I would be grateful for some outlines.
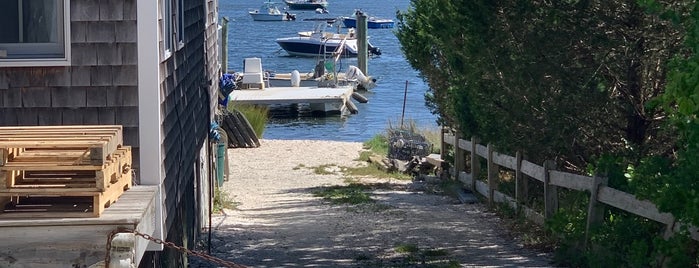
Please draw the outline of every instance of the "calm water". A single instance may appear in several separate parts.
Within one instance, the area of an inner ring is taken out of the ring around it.
[[[435,118],[425,106],[424,95],[428,88],[406,61],[401,52],[399,43],[393,32],[396,29],[368,29],[371,44],[381,49],[383,53],[380,57],[370,59],[368,63],[368,74],[377,79],[377,87],[363,94],[370,100],[367,104],[355,103],[359,109],[359,113],[343,118],[338,117],[279,119],[273,119],[267,127],[263,136],[267,139],[298,139],[352,141],[366,141],[378,133],[383,133],[390,123],[394,125],[400,124],[405,90],[407,81],[407,95],[405,107],[405,121],[411,120],[416,122],[418,126],[436,128]],[[313,29],[314,21],[303,21],[304,18],[333,18],[352,15],[355,9],[360,9],[369,15],[395,19],[396,10],[407,10],[410,0],[383,0],[379,2],[370,0],[329,0],[329,14],[317,14],[313,11],[291,10],[298,16],[296,21],[263,22],[253,21],[247,13],[249,9],[258,9],[263,0],[219,0],[219,15],[229,17],[229,57],[228,70],[242,71],[243,59],[247,57],[261,57],[263,69],[278,72],[289,72],[295,69],[301,72],[310,72],[315,65],[315,58],[290,57],[273,41],[277,38],[295,36],[298,31],[308,31]],[[357,65],[356,59],[342,59],[343,73],[348,65]]]

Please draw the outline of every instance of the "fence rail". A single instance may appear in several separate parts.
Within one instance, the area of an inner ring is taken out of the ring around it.
[[[478,144],[475,137],[470,140],[461,139],[458,133],[452,134],[442,131],[442,153],[447,145],[454,147],[454,161],[453,165],[455,177],[474,192],[483,195],[491,206],[494,202],[506,204],[513,208],[521,210],[526,218],[538,224],[542,224],[558,210],[558,187],[579,191],[586,191],[590,193],[586,234],[592,226],[602,221],[604,207],[602,204],[614,207],[625,211],[666,225],[665,234],[666,237],[681,229],[674,216],[669,213],[660,212],[654,203],[644,200],[640,200],[633,195],[607,186],[607,178],[593,177],[569,173],[556,170],[554,161],[547,161],[540,165],[522,159],[520,152],[515,157],[495,151],[493,146]],[[529,177],[544,184],[544,211],[540,212],[526,206],[523,201],[529,193],[525,190]],[[513,170],[515,174],[515,198],[495,190],[501,167]],[[487,182],[477,180],[481,170],[479,158],[485,158],[487,162]],[[689,226],[690,234],[693,239],[699,241],[699,231],[695,226]],[[464,155],[470,153],[470,173],[466,172],[466,163]]]

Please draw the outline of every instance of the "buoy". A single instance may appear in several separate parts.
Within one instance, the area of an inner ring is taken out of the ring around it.
[[[301,80],[299,71],[298,70],[294,70],[291,72],[291,76],[290,78],[291,82],[291,86],[294,87],[299,87],[300,85],[300,80]]]
[[[351,101],[350,100],[346,100],[345,103],[346,108],[350,111],[351,114],[357,114],[359,110],[358,109],[355,104]]]
[[[355,92],[352,93],[352,98],[356,100],[360,103],[367,103],[369,99],[359,93]]]

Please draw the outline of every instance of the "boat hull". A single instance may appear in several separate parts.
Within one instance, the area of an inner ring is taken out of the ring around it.
[[[329,40],[323,41],[315,38],[307,37],[288,37],[286,38],[280,38],[275,41],[280,45],[280,47],[285,50],[289,54],[293,56],[304,56],[309,57],[324,56],[331,56],[340,44],[341,40]],[[356,40],[347,40],[341,54],[342,57],[357,57],[357,45]]]
[[[371,19],[367,20],[367,28],[373,29],[386,28],[394,28],[395,24],[396,23],[392,20],[388,19]],[[356,19],[354,18],[347,17],[343,17],[342,20],[344,27],[349,28],[356,28]]]
[[[285,2],[289,8],[289,9],[296,10],[315,10],[319,8],[323,9],[327,8],[328,4],[326,1],[303,0],[291,1],[289,1],[285,0]]]
[[[256,10],[254,11],[250,11],[249,14],[255,22],[256,21],[287,21],[294,20],[296,15],[283,13],[279,14],[271,14],[261,13]]]

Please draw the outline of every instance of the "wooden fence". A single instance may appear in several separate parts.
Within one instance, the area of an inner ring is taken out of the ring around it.
[[[557,171],[553,161],[545,161],[541,166],[523,159],[521,153],[517,152],[515,157],[496,152],[491,144],[485,146],[477,143],[475,136],[471,141],[462,139],[458,133],[452,134],[442,131],[442,148],[443,155],[447,145],[454,147],[454,161],[453,165],[455,178],[471,189],[485,197],[490,206],[495,202],[504,203],[515,209],[520,209],[526,218],[541,225],[558,210],[558,188],[561,187],[573,190],[590,192],[590,198],[587,217],[586,239],[590,227],[603,221],[604,206],[609,205],[636,215],[664,224],[666,227],[664,235],[667,238],[681,227],[672,214],[660,212],[654,204],[648,201],[638,199],[633,195],[607,186],[607,178],[593,177]],[[543,183],[543,194],[544,208],[542,213],[524,205],[524,201],[528,194],[526,186],[530,178]],[[515,196],[511,197],[496,190],[499,173],[501,167],[513,170],[515,175]],[[478,180],[481,171],[480,158],[486,158],[487,183]],[[692,238],[699,241],[699,233],[696,227],[691,226],[690,233]],[[470,153],[470,173],[466,173],[466,165],[465,156]]]

